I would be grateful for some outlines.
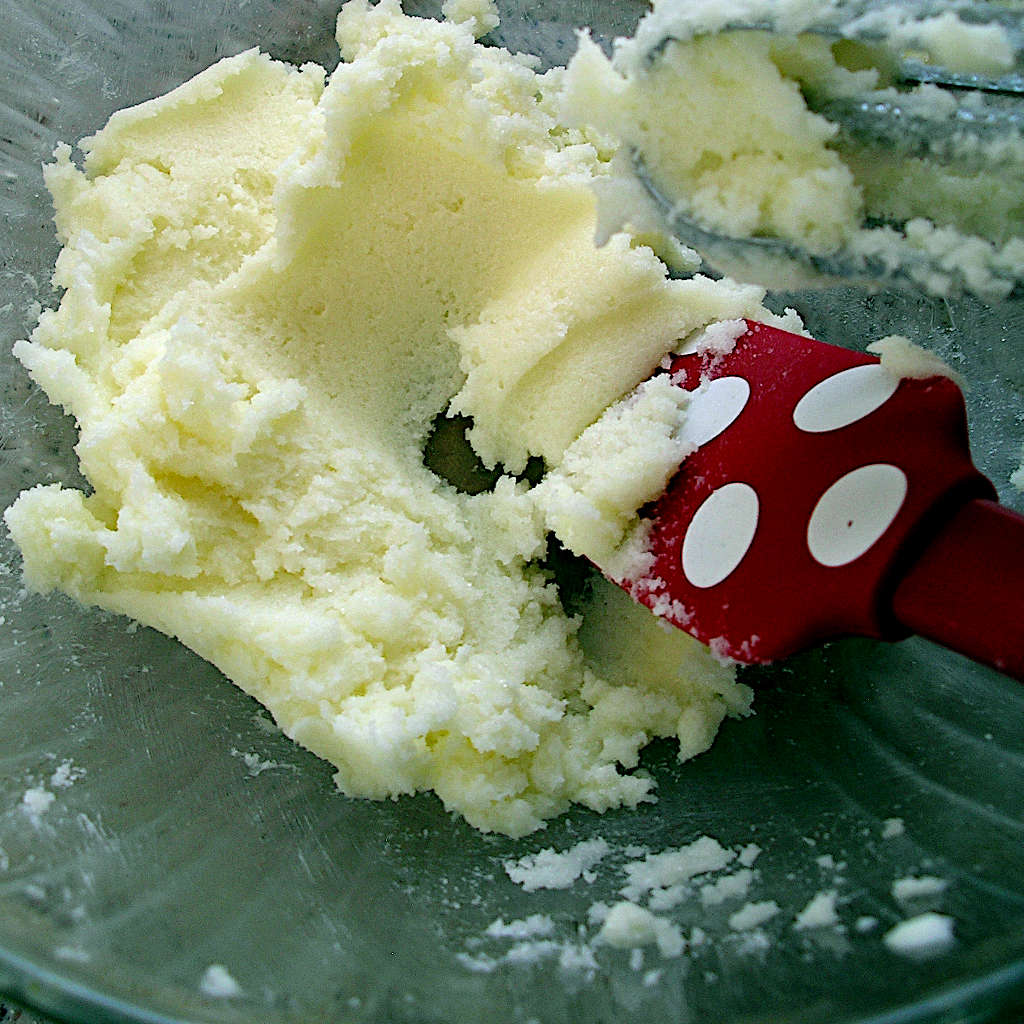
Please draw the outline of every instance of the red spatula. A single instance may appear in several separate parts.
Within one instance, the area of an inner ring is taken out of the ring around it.
[[[653,564],[634,577],[618,581],[633,597],[728,658],[745,663],[773,661],[824,640],[849,633],[894,640],[916,632],[1024,680],[1024,518],[996,503],[994,487],[970,461],[963,396],[950,378],[899,379],[874,358],[749,321],[745,332],[726,355],[708,350],[679,355],[670,370],[679,386],[695,393],[688,408],[687,429],[698,449],[686,459],[664,495],[646,511]]]

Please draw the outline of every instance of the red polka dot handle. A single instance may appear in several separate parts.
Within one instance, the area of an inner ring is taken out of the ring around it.
[[[918,632],[1024,680],[1024,518],[996,504],[994,488],[970,461],[964,400],[955,382],[943,376],[901,380],[871,356],[825,344],[750,321],[746,331],[726,354],[707,349],[679,355],[670,370],[679,385],[692,393],[684,430],[695,447],[661,498],[646,510],[652,564],[635,577],[617,581],[635,598],[726,657],[745,663],[772,661],[829,638],[850,633],[894,640]]]

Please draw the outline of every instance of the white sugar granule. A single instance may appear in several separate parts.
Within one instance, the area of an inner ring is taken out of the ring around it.
[[[905,826],[902,818],[895,817],[884,820],[881,835],[883,839],[897,838],[905,835]]]
[[[211,964],[204,973],[199,984],[201,992],[205,995],[217,998],[228,998],[241,995],[242,989],[224,966],[219,964]]]
[[[805,930],[833,926],[838,923],[838,916],[836,912],[836,906],[838,895],[836,890],[832,889],[817,893],[797,916],[793,926],[797,930]]]
[[[910,876],[894,880],[892,887],[892,895],[897,901],[906,902],[921,898],[935,896],[945,891],[949,884],[948,880],[937,876],[925,875],[923,876]]]
[[[549,915],[538,913],[523,919],[512,920],[506,923],[502,918],[498,918],[488,926],[484,933],[488,938],[506,938],[522,940],[526,939],[550,936],[554,930],[554,921]]]
[[[649,855],[642,860],[629,863],[624,866],[628,882],[620,891],[627,899],[634,900],[653,890],[679,885],[695,877],[724,869],[737,857],[736,852],[725,848],[713,837],[703,836],[687,846]]]
[[[747,931],[740,933],[740,940],[736,948],[739,953],[746,955],[763,954],[768,952],[773,946],[773,939],[761,928],[755,928]]]
[[[276,769],[298,770],[294,765],[263,758],[254,751],[242,751],[232,747],[230,752],[232,756],[240,759],[245,765],[250,777],[256,777],[265,771]]]
[[[50,780],[50,785],[55,788],[68,788],[74,784],[77,780],[83,777],[86,773],[84,769],[74,765],[71,759],[66,759],[58,766],[52,774]]]
[[[507,964],[534,964],[560,954],[563,948],[561,944],[553,940],[545,939],[543,940],[526,940],[515,944],[509,948],[501,959]]]
[[[510,879],[528,892],[540,889],[566,889],[581,877],[588,882],[593,879],[592,869],[610,850],[608,843],[601,837],[591,840],[583,841],[564,851],[559,852],[550,847],[535,854],[525,856],[515,861],[505,861],[504,867]]]
[[[781,911],[779,906],[773,899],[755,902],[749,902],[728,917],[728,926],[735,931],[749,931],[758,927],[777,915]]]
[[[741,849],[738,856],[738,860],[741,866],[746,867],[751,867],[762,852],[762,848],[754,843],[749,843]]]
[[[22,807],[35,823],[45,813],[56,799],[55,794],[40,786],[31,788],[25,791],[22,797]]]
[[[685,941],[678,926],[666,918],[660,917],[630,901],[621,901],[610,908],[597,938],[601,942],[619,948],[629,948],[655,944],[664,957],[678,957],[685,947]]]
[[[906,920],[892,928],[883,937],[883,941],[887,948],[897,954],[914,958],[926,958],[940,954],[948,950],[955,942],[953,917],[932,912],[928,912]]]
[[[713,906],[718,905],[730,899],[745,897],[749,890],[755,875],[754,871],[744,868],[732,874],[722,876],[715,881],[708,883],[701,887],[700,892],[701,903],[705,906]]]
[[[591,946],[584,944],[577,945],[565,945],[561,947],[558,963],[560,968],[564,971],[577,971],[592,972],[597,970],[599,966]]]
[[[649,909],[656,912],[663,912],[671,910],[683,903],[693,892],[687,884],[680,884],[651,890],[647,902]]]

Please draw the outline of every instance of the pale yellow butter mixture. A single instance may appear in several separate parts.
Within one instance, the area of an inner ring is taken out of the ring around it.
[[[622,232],[597,247],[594,183],[608,173],[608,152],[585,128],[565,129],[556,112],[562,72],[539,76],[523,60],[473,41],[476,16],[464,25],[411,19],[392,1],[372,7],[356,0],[338,18],[342,63],[329,79],[316,65],[296,69],[253,50],[225,60],[166,96],[119,113],[83,146],[83,170],[64,146],[47,172],[62,249],[55,277],[65,296],[15,352],[36,380],[79,424],[78,456],[91,492],[46,485],[24,493],[5,515],[33,589],[55,588],[178,637],[268,707],[288,735],[334,763],[343,793],[378,798],[429,790],[478,828],[523,835],[575,802],[600,810],[650,799],[652,780],[629,772],[652,736],[676,736],[683,758],[707,748],[723,716],[748,710],[750,692],[693,640],[660,624],[610,584],[598,587],[582,620],[567,615],[541,559],[550,527],[577,552],[610,561],[628,547],[635,508],[660,492],[679,457],[684,401],[652,386],[632,394],[681,339],[717,320],[746,316],[769,319],[760,289],[700,278],[672,281],[653,252]],[[472,442],[483,459],[517,473],[530,455],[544,457],[550,473],[536,489],[505,475],[490,494],[464,495],[423,466],[422,448],[434,417],[447,408],[473,416]]]
[[[909,4],[880,4],[866,12],[855,4],[817,0],[655,0],[632,38],[617,40],[610,58],[585,33],[568,67],[562,107],[566,122],[604,131],[621,152],[625,185],[606,189],[602,224],[639,223],[636,161],[664,206],[684,217],[683,236],[695,225],[718,237],[776,239],[816,257],[838,257],[833,265],[854,267],[859,258],[906,276],[922,289],[940,295],[966,289],[988,300],[1004,297],[1024,279],[1024,139],[1018,121],[997,131],[957,132],[956,125],[998,122],[1001,108],[985,106],[985,93],[903,83],[895,71],[902,56],[984,77],[1010,74],[1019,59],[1003,26],[948,12],[932,15]],[[779,259],[779,246],[760,259],[755,246],[718,249],[717,269],[790,288],[798,282],[797,268]],[[877,121],[861,111],[890,107]]]

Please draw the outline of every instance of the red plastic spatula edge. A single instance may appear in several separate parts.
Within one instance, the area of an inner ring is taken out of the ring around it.
[[[896,619],[911,631],[934,640],[1024,682],[1024,518],[993,501],[973,498],[955,509],[893,589],[891,606]]]
[[[729,352],[701,349],[680,355],[669,369],[678,385],[692,392],[686,423],[697,449],[685,459],[663,496],[646,511],[650,564],[630,578],[615,580],[639,601],[735,662],[770,662],[835,636],[855,634],[892,640],[916,632],[1024,680],[1024,518],[994,502],[995,490],[970,459],[964,398],[955,383],[945,376],[900,379],[870,356],[750,321]]]

